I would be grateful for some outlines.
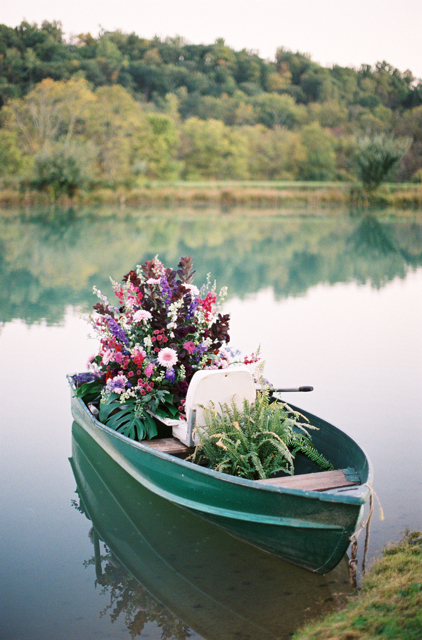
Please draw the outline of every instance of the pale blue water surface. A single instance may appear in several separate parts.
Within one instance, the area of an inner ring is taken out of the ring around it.
[[[102,461],[115,487],[126,486],[127,505],[124,509],[94,474],[89,485],[89,459],[101,463],[101,452],[73,450],[82,459],[92,500],[98,501],[100,538],[108,536],[114,555],[99,541],[103,561],[95,572],[95,544],[98,538],[85,514],[68,457],[72,456],[72,422],[66,374],[82,370],[95,347],[85,317],[93,303],[92,284],[110,294],[109,276],[118,280],[133,267],[157,254],[166,265],[176,267],[180,255],[193,255],[196,268],[195,283],[201,285],[208,272],[230,290],[224,311],[231,314],[231,344],[248,354],[260,345],[267,377],[276,386],[314,385],[312,394],[287,394],[284,398],[324,418],[350,434],[366,450],[375,468],[374,487],[386,517],[381,522],[377,503],[371,524],[368,563],[391,541],[398,540],[405,529],[422,529],[422,407],[422,216],[415,214],[389,216],[384,213],[241,212],[221,213],[210,211],[95,211],[81,216],[62,210],[50,221],[44,211],[35,220],[23,214],[0,217],[0,381],[1,411],[1,637],[5,640],[136,638],[288,638],[302,622],[340,604],[349,589],[346,562],[324,578],[277,561],[147,493],[138,496],[128,478],[106,461]],[[121,561],[130,547],[133,564],[123,569]],[[359,556],[362,560],[363,534],[359,541]]]

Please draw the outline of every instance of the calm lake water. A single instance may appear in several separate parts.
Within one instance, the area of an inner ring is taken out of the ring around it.
[[[388,216],[382,213],[234,212],[105,211],[100,209],[81,217],[62,210],[52,221],[45,212],[30,221],[26,216],[0,217],[0,250],[1,538],[1,637],[5,640],[107,639],[287,639],[304,621],[341,604],[349,590],[347,559],[333,572],[323,577],[292,567],[240,542],[190,514],[134,486],[133,481],[88,440],[72,421],[66,374],[82,370],[96,347],[84,317],[96,300],[92,295],[93,284],[110,295],[109,275],[117,281],[134,266],[158,254],[166,265],[176,267],[180,255],[193,255],[196,268],[195,283],[201,285],[208,273],[230,291],[224,312],[230,312],[232,345],[248,353],[261,346],[266,376],[276,386],[314,385],[311,394],[286,394],[284,398],[332,422],[356,439],[372,460],[375,471],[374,488],[386,515],[382,522],[377,504],[371,523],[368,562],[378,555],[385,544],[400,538],[403,530],[422,528],[422,330],[422,215]],[[361,561],[364,533],[358,538]]]

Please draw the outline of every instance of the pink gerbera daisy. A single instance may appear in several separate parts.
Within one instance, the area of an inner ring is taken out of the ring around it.
[[[171,348],[162,348],[158,353],[157,357],[159,364],[167,368],[172,367],[176,364],[178,358],[177,354],[175,350]]]
[[[149,311],[141,309],[141,310],[136,311],[133,316],[133,321],[136,322],[146,321],[152,318],[152,314]]]

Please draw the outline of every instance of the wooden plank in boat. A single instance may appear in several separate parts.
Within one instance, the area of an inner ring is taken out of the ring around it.
[[[159,451],[167,453],[174,455],[187,455],[193,452],[194,448],[187,446],[174,437],[169,437],[165,438],[161,438],[150,440],[143,440],[142,443],[143,444]]]
[[[288,476],[259,480],[259,482],[275,486],[305,490],[322,491],[356,485],[361,483],[359,477],[355,469],[350,468],[342,470],[326,471],[294,476]]]

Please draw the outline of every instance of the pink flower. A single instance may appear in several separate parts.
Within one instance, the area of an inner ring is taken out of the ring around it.
[[[122,364],[124,360],[124,357],[122,353],[120,352],[116,352],[115,356],[115,360],[118,364]]]
[[[174,349],[168,348],[164,348],[159,351],[158,356],[158,360],[159,364],[167,368],[172,367],[177,363],[178,358],[177,353]]]
[[[148,311],[143,309],[136,311],[134,315],[133,316],[133,321],[136,322],[146,321],[152,318],[152,314]]]
[[[109,349],[103,354],[102,359],[103,364],[107,365],[109,362],[114,360],[115,353],[114,350],[111,350]]]
[[[197,287],[195,285],[191,284],[183,284],[184,288],[188,290],[192,295],[199,295],[199,291]]]
[[[184,349],[190,354],[192,354],[196,348],[194,343],[192,341],[188,341],[183,344]]]
[[[150,365],[149,363],[145,369],[145,372],[144,372],[147,378],[150,378],[152,374],[154,369],[154,366],[151,362]]]
[[[94,359],[95,359],[95,354],[94,354],[89,357],[89,358],[86,365],[87,369],[89,370],[92,364]]]

